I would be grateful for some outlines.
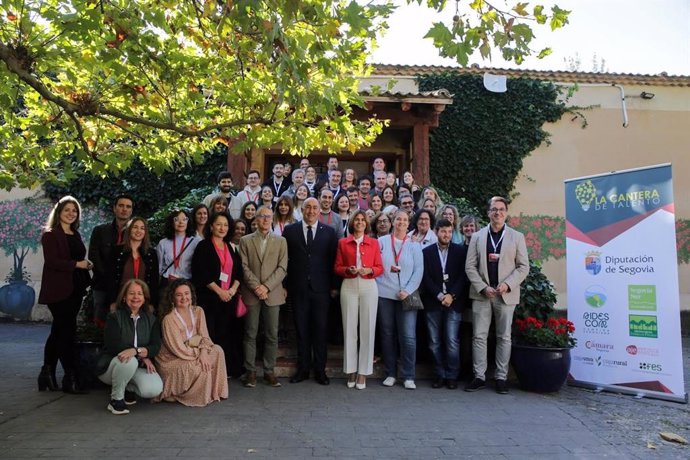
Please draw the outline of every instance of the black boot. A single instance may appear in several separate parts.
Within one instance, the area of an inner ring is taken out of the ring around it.
[[[62,381],[62,386],[63,392],[73,394],[87,394],[88,390],[81,388],[77,379],[76,373],[72,370],[65,370],[65,374]]]
[[[39,391],[58,391],[59,389],[55,376],[55,368],[51,366],[45,365],[41,367],[41,371],[38,377],[38,387]]]

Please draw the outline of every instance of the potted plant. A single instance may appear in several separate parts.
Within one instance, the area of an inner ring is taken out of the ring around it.
[[[570,351],[577,341],[572,335],[575,329],[574,324],[553,309],[557,299],[553,285],[543,273],[539,262],[530,262],[530,272],[521,287],[521,301],[516,310],[513,328],[513,343],[511,357],[511,363],[523,390],[539,392],[554,392],[559,390],[566,381],[571,364]]]

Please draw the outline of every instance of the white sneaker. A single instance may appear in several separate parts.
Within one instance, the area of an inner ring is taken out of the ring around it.
[[[396,381],[397,380],[393,377],[387,377],[382,383],[384,386],[391,387],[395,385]]]
[[[412,380],[405,380],[404,383],[404,388],[410,390],[415,390],[416,388],[415,382]]]

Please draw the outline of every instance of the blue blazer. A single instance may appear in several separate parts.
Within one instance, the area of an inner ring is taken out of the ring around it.
[[[338,241],[334,229],[317,221],[317,228],[310,252],[307,248],[303,230],[302,221],[285,226],[282,236],[286,239],[288,248],[288,267],[285,287],[289,292],[293,290],[304,291],[310,288],[315,292],[329,292],[335,284],[334,265]]]
[[[469,282],[466,275],[465,268],[467,249],[464,245],[455,244],[451,242],[449,246],[446,267],[448,278],[446,285],[446,292],[454,295],[454,300],[450,307],[459,312],[466,306],[467,294],[469,287]],[[425,310],[436,311],[444,308],[436,296],[443,291],[443,273],[437,243],[423,249],[424,271],[421,295]]]

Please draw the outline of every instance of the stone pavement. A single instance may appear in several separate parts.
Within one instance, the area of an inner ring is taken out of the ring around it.
[[[353,458],[372,457],[379,458],[598,459],[690,458],[690,447],[664,442],[657,433],[670,430],[690,440],[690,409],[688,405],[592,391],[570,386],[553,395],[530,394],[513,387],[509,395],[498,395],[489,389],[475,393],[430,388],[430,381],[419,380],[417,391],[382,387],[379,380],[369,380],[366,391],[348,390],[341,379],[332,380],[330,387],[321,387],[313,381],[292,385],[283,379],[283,388],[270,388],[260,383],[255,389],[243,389],[236,380],[230,383],[230,399],[204,408],[187,408],[176,404],[139,402],[128,416],[113,416],[106,409],[108,394],[105,389],[81,396],[36,391],[36,379],[42,360],[42,349],[49,327],[35,324],[0,323],[0,458],[86,458],[99,459],[129,457],[236,458]],[[684,339],[686,391],[690,386],[690,339]]]

